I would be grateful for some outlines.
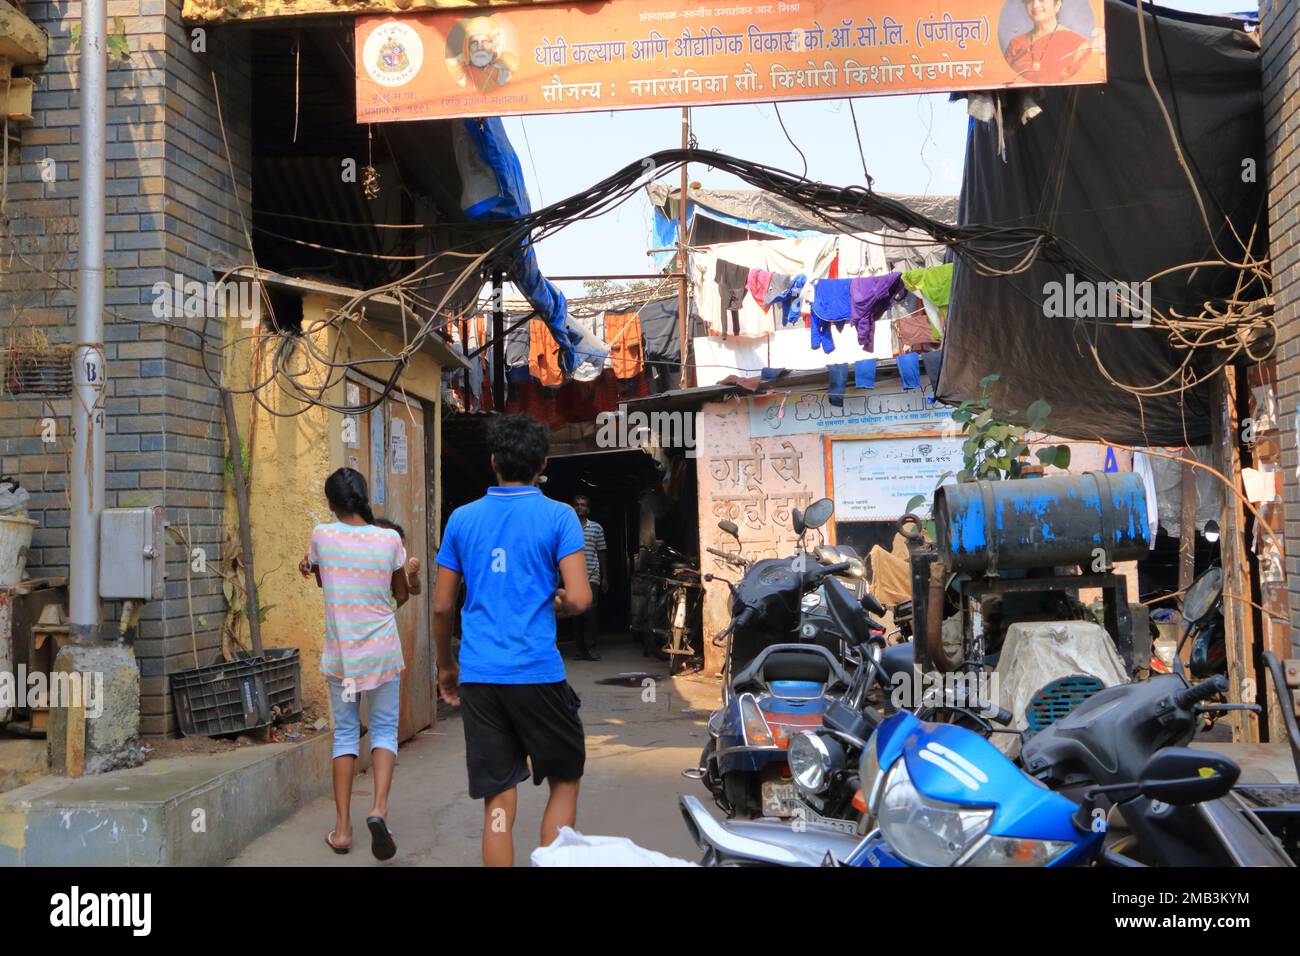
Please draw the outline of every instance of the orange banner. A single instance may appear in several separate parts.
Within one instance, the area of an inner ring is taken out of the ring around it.
[[[1102,0],[796,0],[792,2],[690,5],[681,0],[595,0],[591,2],[510,8],[494,14],[471,16],[452,10],[393,17],[358,17],[355,33],[358,122],[627,109],[1105,82]]]

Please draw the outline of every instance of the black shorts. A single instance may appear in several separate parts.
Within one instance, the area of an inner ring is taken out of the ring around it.
[[[566,681],[543,684],[503,684],[467,683],[460,686],[470,798],[483,800],[515,787],[529,777],[529,762],[535,785],[544,779],[575,780],[583,775],[585,763],[585,735],[579,715],[580,699]]]

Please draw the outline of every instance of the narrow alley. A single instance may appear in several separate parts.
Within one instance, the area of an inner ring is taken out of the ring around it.
[[[682,777],[681,769],[695,765],[706,738],[705,722],[710,709],[717,706],[717,683],[691,677],[666,680],[666,664],[644,658],[637,647],[611,636],[603,640],[601,662],[566,661],[570,683],[581,697],[588,755],[578,816],[578,829],[586,834],[627,836],[640,846],[693,861],[700,855],[684,828],[676,799],[684,792],[708,800],[703,785]],[[460,715],[454,711],[400,750],[390,805],[390,825],[398,844],[398,854],[388,865],[421,866],[478,866],[483,802],[470,800],[467,791],[464,742]],[[338,857],[323,844],[333,820],[332,797],[321,797],[247,847],[230,866],[374,866],[363,821],[371,794],[369,774],[361,774],[353,792],[354,851]],[[526,865],[536,841],[545,799],[545,787],[520,786],[520,805],[516,828],[516,865]],[[657,681],[649,687],[599,683],[621,673],[644,672]]]

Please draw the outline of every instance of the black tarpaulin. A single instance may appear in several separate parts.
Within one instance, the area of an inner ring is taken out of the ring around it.
[[[997,153],[997,127],[971,121],[959,215],[962,224],[1038,225],[1049,229],[1110,277],[1136,283],[1179,263],[1218,259],[1143,68],[1136,9],[1132,0],[1107,0],[1105,11],[1108,81],[1103,85],[1049,88],[1035,93],[1043,112],[1024,126],[1007,119],[1005,161]],[[1044,312],[1045,284],[1085,276],[1050,252],[1024,273],[1007,277],[981,276],[958,253],[939,396],[950,403],[979,397],[982,377],[998,372],[991,399],[998,414],[1014,419],[1039,398],[1051,403],[1050,430],[1057,436],[1154,445],[1185,445],[1209,440],[1207,388],[1140,400],[1108,381],[1091,350],[1093,345],[1111,378],[1130,385],[1151,385],[1169,376],[1185,355],[1169,346],[1167,329],[1137,328],[1127,319],[1048,318]],[[1229,216],[1243,238],[1256,228],[1256,254],[1267,249],[1266,179],[1258,41],[1236,21],[1187,15],[1148,7],[1143,14],[1152,74],[1180,134],[1183,149],[1198,180],[1218,247],[1231,259],[1243,255],[1224,220]],[[1198,315],[1204,303],[1232,295],[1237,271],[1213,266],[1156,280],[1150,288],[1155,309]],[[1204,355],[1200,368],[1214,368],[1223,358]]]

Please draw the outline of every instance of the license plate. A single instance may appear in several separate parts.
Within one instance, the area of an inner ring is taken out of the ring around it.
[[[762,805],[763,816],[786,817],[792,815],[793,810],[788,809],[799,802],[795,785],[772,782],[763,782],[761,787]]]
[[[812,824],[845,833],[856,835],[858,831],[856,821],[830,818],[824,817],[813,808],[795,796],[786,806],[780,816],[799,819],[806,823]]]

